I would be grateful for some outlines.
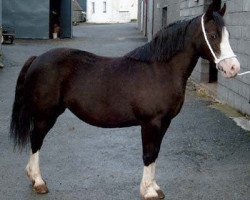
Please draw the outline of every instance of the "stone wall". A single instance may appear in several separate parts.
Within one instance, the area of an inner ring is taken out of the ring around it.
[[[225,17],[228,29],[230,33],[230,40],[232,48],[237,56],[241,64],[241,71],[245,71],[250,70],[250,0],[227,0],[227,12]],[[228,102],[232,106],[244,113],[250,115],[250,75],[247,75],[239,77],[239,76],[234,79],[226,79],[219,75],[218,80],[218,97],[222,100]]]

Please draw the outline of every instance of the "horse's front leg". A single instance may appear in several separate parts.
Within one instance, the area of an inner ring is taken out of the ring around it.
[[[140,191],[141,195],[144,200],[155,200],[164,199],[165,195],[157,184],[155,180],[155,162],[157,158],[159,153],[162,140],[165,133],[170,123],[170,120],[164,121],[161,119],[155,119],[151,121],[143,124],[142,127],[141,134],[142,132],[143,155],[144,166],[143,175],[140,187]]]

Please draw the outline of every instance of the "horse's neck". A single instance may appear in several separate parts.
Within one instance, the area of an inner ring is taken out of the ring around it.
[[[194,30],[196,30],[199,23],[200,23],[200,19],[199,18],[195,18],[189,26],[188,29],[187,37],[191,39],[187,40],[184,48],[180,53],[176,54],[173,58],[174,63],[177,63],[177,65],[174,69],[176,70],[172,70],[180,77],[180,80],[184,82],[185,85],[187,81],[194,69],[200,57],[200,55],[194,47],[193,43],[197,42],[193,40],[195,40],[192,35],[195,35]]]
[[[171,67],[171,72],[173,77],[174,77],[184,84],[185,85],[192,72],[198,61],[199,57],[199,56],[194,50],[190,48],[186,48],[185,50],[181,52],[176,55],[167,63],[166,62],[166,67]]]

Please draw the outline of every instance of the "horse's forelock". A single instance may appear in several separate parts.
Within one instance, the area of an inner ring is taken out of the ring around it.
[[[213,14],[213,18],[212,19],[218,27],[222,30],[224,26],[225,28],[225,25],[226,27],[225,22],[223,18],[219,13],[215,12]]]

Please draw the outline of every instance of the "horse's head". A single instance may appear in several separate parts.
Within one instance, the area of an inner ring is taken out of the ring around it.
[[[201,39],[200,48],[201,46],[201,56],[206,59],[216,64],[218,70],[222,71],[224,77],[230,78],[236,76],[240,69],[240,64],[230,45],[229,40],[229,33],[226,27],[223,19],[226,9],[226,3],[221,9],[221,0],[213,0],[213,3],[209,7],[205,14],[201,18],[201,31],[199,35]]]

